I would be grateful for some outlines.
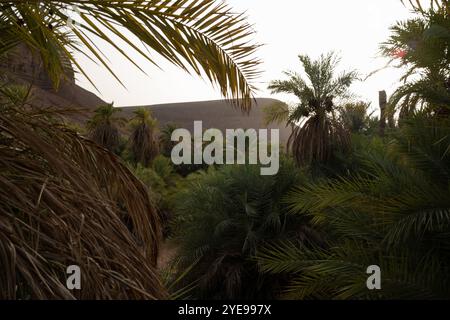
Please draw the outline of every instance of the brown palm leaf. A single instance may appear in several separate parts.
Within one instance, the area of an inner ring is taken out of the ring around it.
[[[0,277],[0,299],[74,299],[156,299],[166,297],[166,293],[158,279],[156,267],[160,234],[160,222],[149,198],[146,188],[113,154],[67,129],[51,116],[52,111],[6,104],[2,100],[0,116],[0,263],[2,271]],[[77,265],[81,267],[82,291],[69,291],[66,287],[66,268],[70,265]]]

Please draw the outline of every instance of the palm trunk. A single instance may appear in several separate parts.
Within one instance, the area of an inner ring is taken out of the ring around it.
[[[386,91],[380,91],[379,94],[380,115],[379,133],[381,137],[385,135],[386,121],[386,112],[387,100],[387,96]]]

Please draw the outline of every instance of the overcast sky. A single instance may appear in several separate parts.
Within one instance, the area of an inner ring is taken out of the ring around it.
[[[282,71],[289,69],[300,70],[297,54],[306,54],[316,57],[333,49],[342,56],[341,70],[358,69],[363,76],[385,65],[387,61],[379,57],[378,50],[380,43],[387,39],[389,32],[389,27],[397,21],[411,17],[409,10],[402,5],[400,0],[240,0],[227,0],[237,12],[246,11],[250,21],[256,28],[255,40],[265,45],[259,50],[258,55],[264,62],[261,68],[264,72],[258,84],[259,89],[257,97],[272,97],[266,89],[269,81],[282,78]],[[207,82],[194,76],[189,75],[166,63],[161,59],[162,71],[136,56],[136,58],[148,75],[143,74],[133,66],[118,55],[110,55],[111,64],[128,89],[124,89],[103,68],[92,65],[86,59],[82,60],[99,89],[103,99],[109,102],[114,101],[116,106],[129,106],[220,99],[220,94]],[[395,88],[400,74],[399,70],[389,69],[378,73],[362,83],[356,83],[351,90],[363,99],[372,102],[376,107],[379,90],[385,90],[390,94]],[[296,98],[287,96],[272,96],[288,102],[294,102]],[[85,79],[79,79],[79,84],[90,90],[94,90]]]

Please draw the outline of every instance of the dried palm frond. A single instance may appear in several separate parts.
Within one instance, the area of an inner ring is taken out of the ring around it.
[[[9,103],[1,94],[0,113],[0,263],[2,271],[0,278],[0,299],[154,299],[166,297],[166,293],[157,276],[156,267],[160,234],[160,223],[144,185],[111,153],[71,131],[54,118],[56,111],[31,108],[24,103],[20,105]],[[81,269],[82,287],[80,291],[69,291],[66,287],[66,268],[70,265],[78,265]]]
[[[332,120],[317,115],[308,119],[303,126],[296,126],[293,131],[288,141],[288,147],[291,151],[298,164],[309,164],[314,161],[318,161],[324,163],[331,159],[335,150],[339,150],[342,152],[348,152],[351,147],[351,139],[349,131],[344,128],[341,124]]]

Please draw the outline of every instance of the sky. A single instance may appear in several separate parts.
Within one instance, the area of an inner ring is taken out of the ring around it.
[[[412,17],[409,9],[404,7],[400,0],[227,0],[236,12],[246,12],[249,21],[255,28],[255,41],[264,45],[258,51],[257,56],[264,61],[261,67],[263,74],[256,84],[259,90],[255,96],[277,98],[289,103],[295,102],[295,97],[287,95],[271,95],[266,86],[272,80],[283,79],[282,71],[289,70],[301,71],[298,54],[307,54],[314,58],[330,51],[336,51],[342,58],[339,71],[357,69],[363,77],[386,65],[387,60],[379,55],[379,45],[389,37],[389,29],[395,22]],[[137,55],[132,55],[148,75],[144,74],[112,50],[105,47],[101,47],[108,55],[111,65],[127,88],[123,88],[104,68],[95,65],[81,55],[79,58],[101,93],[95,92],[103,99],[120,107],[221,99],[220,93],[208,82],[196,76],[189,75],[166,62],[162,58],[157,60],[160,64],[160,69],[150,64]],[[396,87],[402,71],[394,68],[390,68],[379,72],[363,82],[355,83],[351,89],[358,99],[371,102],[373,107],[378,105],[378,92],[385,89],[389,95]],[[78,84],[91,91],[95,91],[86,79],[78,78]]]

